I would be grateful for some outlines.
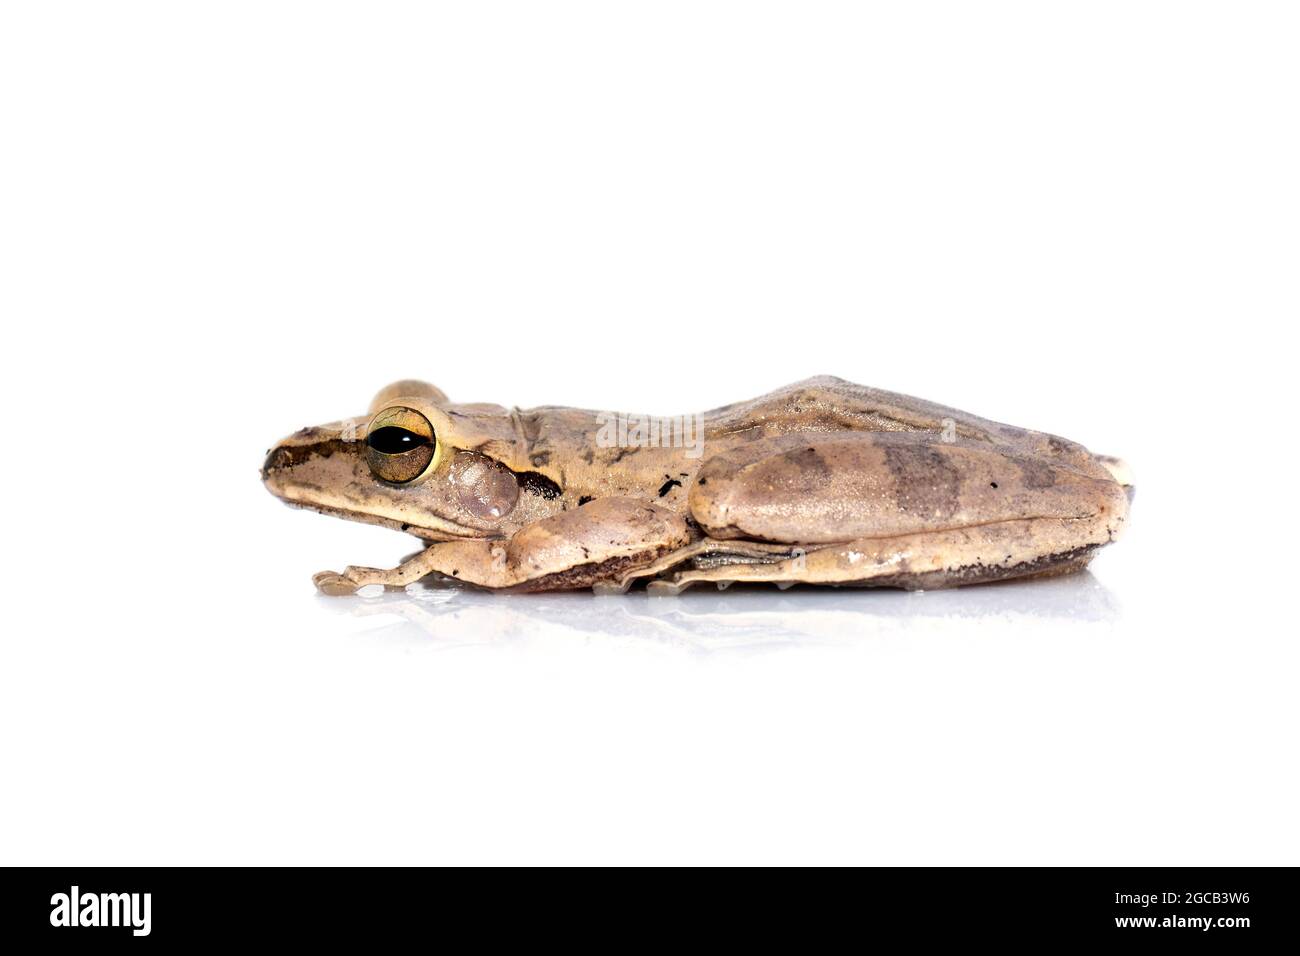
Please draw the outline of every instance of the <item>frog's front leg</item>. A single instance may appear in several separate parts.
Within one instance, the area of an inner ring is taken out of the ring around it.
[[[434,544],[393,570],[350,567],[341,574],[323,571],[314,578],[321,591],[331,594],[347,594],[371,583],[400,588],[434,572],[492,589],[511,588],[530,591],[583,589],[602,582],[619,580],[624,575],[690,543],[691,534],[684,518],[663,508],[630,498],[605,498],[527,525],[508,539],[475,539]]]
[[[322,593],[334,596],[349,595],[363,587],[376,584],[389,588],[402,588],[432,573],[441,573],[459,577],[459,565],[464,564],[467,570],[491,565],[493,547],[504,553],[504,545],[499,542],[476,540],[434,544],[394,568],[384,569],[349,565],[343,572],[323,571],[313,575],[313,582]]]

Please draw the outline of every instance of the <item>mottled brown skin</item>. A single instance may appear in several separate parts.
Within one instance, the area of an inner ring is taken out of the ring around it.
[[[426,541],[426,550],[394,570],[355,568],[315,576],[326,593],[349,593],[369,583],[398,588],[436,572],[486,587],[537,590],[588,588],[621,590],[646,577],[654,590],[675,591],[694,583],[744,581],[928,588],[1075,570],[1122,530],[1131,491],[1123,464],[1055,436],[995,423],[950,408],[824,376],[703,414],[702,456],[680,447],[601,447],[603,419],[594,411],[557,407],[517,410],[489,404],[456,404],[426,382],[396,382],[377,395],[366,417],[301,430],[270,450],[262,473],[268,489],[289,504],[410,532]],[[425,416],[436,434],[436,454],[424,475],[403,486],[379,480],[367,463],[366,432],[374,417],[394,408],[410,408]]]

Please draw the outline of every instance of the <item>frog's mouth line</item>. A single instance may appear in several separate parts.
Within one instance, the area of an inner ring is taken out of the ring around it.
[[[454,526],[446,528],[432,528],[360,511],[277,495],[282,502],[290,507],[357,522],[375,525],[410,534],[427,541],[442,542],[477,539],[491,536],[473,529]]]

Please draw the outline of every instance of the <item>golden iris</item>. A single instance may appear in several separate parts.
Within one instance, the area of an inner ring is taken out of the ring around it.
[[[381,480],[396,484],[408,483],[421,476],[433,461],[436,450],[436,437],[432,426],[425,416],[410,408],[396,406],[382,410],[372,419],[367,434],[367,460],[372,473]]]

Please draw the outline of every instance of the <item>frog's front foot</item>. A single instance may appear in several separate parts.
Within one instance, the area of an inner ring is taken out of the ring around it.
[[[313,575],[313,581],[318,590],[324,594],[334,596],[343,596],[353,594],[357,591],[360,585],[341,574],[331,571],[323,571]]]
[[[452,566],[466,564],[462,559],[473,556],[458,553],[453,546],[444,545],[430,547],[409,558],[397,567],[389,569],[355,566],[348,566],[343,572],[323,571],[313,575],[313,581],[320,592],[329,595],[340,596],[353,594],[365,587],[379,585],[386,589],[401,589],[434,571],[441,570],[450,570],[454,575],[456,568],[447,569],[440,565],[435,555],[435,548],[441,547],[446,549],[447,559]]]
[[[380,569],[364,567],[350,566],[340,573],[328,571],[320,572],[313,576],[313,581],[321,593],[333,596],[344,596],[354,594],[364,588],[379,586],[385,589],[400,589],[427,573],[421,563],[413,567],[405,564],[393,569]]]

